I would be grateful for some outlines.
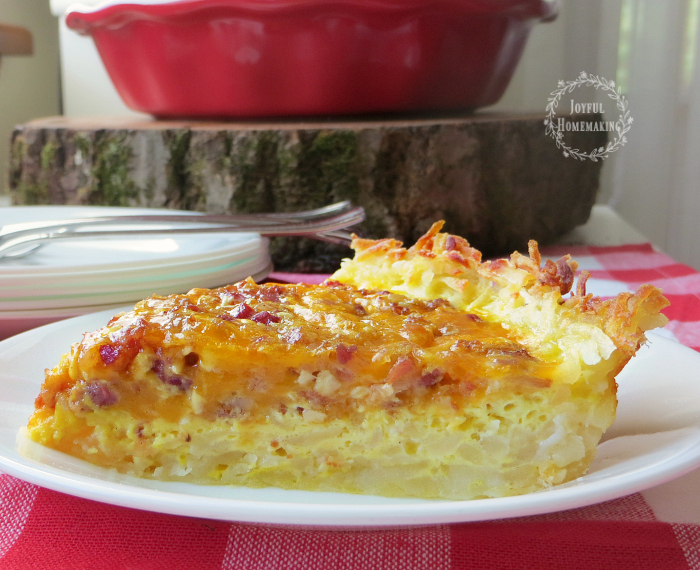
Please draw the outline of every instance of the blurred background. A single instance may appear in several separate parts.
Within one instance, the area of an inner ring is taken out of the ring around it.
[[[610,205],[650,241],[676,259],[700,270],[700,226],[695,222],[700,215],[700,62],[698,35],[700,20],[700,0],[562,0],[560,15],[554,23],[534,27],[524,55],[504,97],[498,104],[481,112],[498,111],[543,112],[548,98],[559,80],[575,79],[582,70],[617,82],[628,99],[634,123],[626,145],[605,161],[598,202]],[[2,57],[0,77],[0,179],[3,193],[7,193],[8,143],[13,126],[35,118],[62,114],[75,117],[133,115],[115,92],[90,38],[82,37],[67,29],[61,17],[71,0],[0,0],[0,23],[28,28],[34,39],[33,54]]]

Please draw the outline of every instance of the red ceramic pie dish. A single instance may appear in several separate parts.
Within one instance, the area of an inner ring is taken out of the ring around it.
[[[90,10],[73,9],[65,16],[68,27],[92,36],[113,83],[128,107],[163,118],[237,118],[419,112],[473,109],[495,103],[503,94],[522,52],[531,28],[538,22],[555,18],[558,8],[557,1],[535,0],[184,0],[161,4],[109,4]]]

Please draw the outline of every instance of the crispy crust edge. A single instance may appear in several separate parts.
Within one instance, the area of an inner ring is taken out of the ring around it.
[[[567,254],[555,262],[547,259],[543,266],[538,244],[534,239],[528,243],[528,256],[515,251],[507,258],[483,261],[481,253],[461,237],[441,232],[445,221],[438,221],[409,249],[404,248],[402,242],[392,239],[369,240],[353,236],[352,247],[356,253],[354,261],[362,263],[385,258],[390,261],[407,260],[420,257],[445,260],[449,264],[451,274],[457,279],[475,271],[479,277],[491,281],[496,285],[506,283],[513,269],[524,271],[528,276],[521,282],[530,295],[542,297],[557,291],[560,297],[557,304],[588,320],[594,320],[620,351],[632,356],[645,341],[644,332],[651,329],[664,326],[668,320],[660,311],[670,305],[659,288],[651,285],[641,285],[635,293],[624,292],[612,298],[605,299],[586,293],[586,283],[591,275],[586,271],[580,272],[575,289],[574,284],[578,263]],[[570,292],[569,298],[562,297]]]

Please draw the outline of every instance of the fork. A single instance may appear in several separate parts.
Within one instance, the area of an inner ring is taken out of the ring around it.
[[[351,235],[342,229],[365,220],[364,209],[343,201],[321,208],[300,212],[227,215],[200,215],[184,213],[116,216],[98,216],[85,218],[9,224],[0,228],[0,259],[28,255],[48,240],[134,235],[206,233],[259,233],[262,237],[283,236],[303,236],[337,244],[350,245]]]

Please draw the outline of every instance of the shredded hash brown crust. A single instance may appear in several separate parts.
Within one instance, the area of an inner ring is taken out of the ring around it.
[[[354,260],[346,260],[333,278],[345,283],[368,287],[372,284],[381,284],[387,289],[420,298],[447,298],[453,306],[489,315],[515,327],[514,318],[497,310],[516,309],[539,302],[554,303],[559,307],[553,307],[557,317],[579,321],[605,333],[617,349],[631,356],[636,352],[644,341],[644,331],[665,325],[668,319],[659,312],[670,304],[659,289],[650,285],[643,285],[634,293],[625,292],[606,300],[586,293],[587,272],[581,272],[576,289],[572,291],[577,264],[568,254],[556,261],[547,260],[543,266],[537,243],[529,241],[529,257],[516,252],[508,259],[482,261],[480,252],[470,246],[464,238],[439,232],[445,222],[437,222],[410,248],[405,250],[401,242],[392,239],[368,240],[355,237],[352,246],[356,253]],[[489,304],[504,294],[513,298],[499,305]],[[525,338],[529,331],[520,330]],[[569,298],[562,297],[571,291]],[[529,299],[522,299],[525,292]]]

